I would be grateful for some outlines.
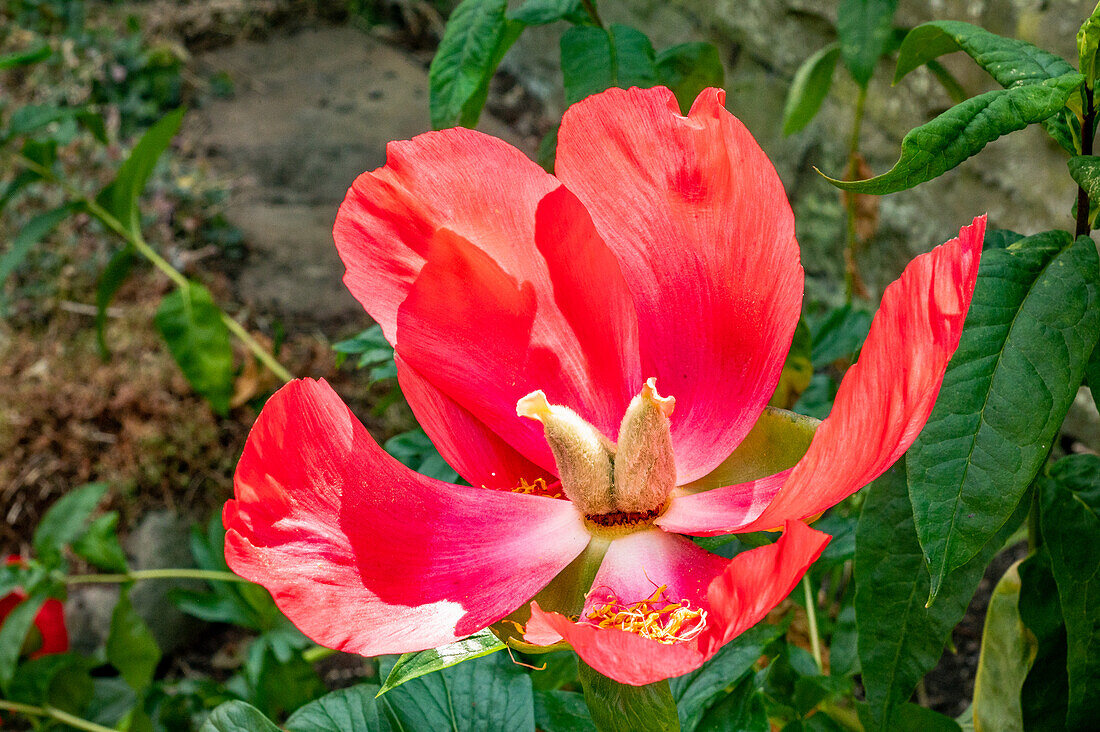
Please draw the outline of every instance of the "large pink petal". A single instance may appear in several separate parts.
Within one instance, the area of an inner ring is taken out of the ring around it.
[[[667,88],[611,90],[587,98],[566,111],[559,133],[556,174],[589,210],[600,234],[617,257],[637,305],[646,376],[655,376],[662,392],[677,398],[672,430],[680,484],[704,476],[733,450],[750,429],[774,390],[798,319],[802,299],[803,277],[790,207],[775,169],[744,126],[724,109],[724,92],[709,88],[698,97],[688,117],[681,116],[675,98]]]
[[[538,208],[536,236],[546,276],[544,280],[521,280],[509,274],[486,253],[447,228],[437,231],[424,267],[399,310],[397,352],[406,364],[529,459],[549,471],[556,469],[540,424],[516,415],[516,401],[537,388],[543,390],[553,403],[570,406],[613,439],[627,405],[642,381],[637,343],[637,321],[630,295],[614,258],[596,234],[586,211],[565,188],[547,195]],[[409,399],[415,413],[424,407],[417,400]]]
[[[448,228],[486,252],[509,273],[520,278],[538,264],[533,240],[536,204],[559,183],[518,150],[502,141],[472,130],[458,128],[422,134],[408,141],[391,142],[387,147],[387,165],[356,178],[338,212],[333,232],[336,246],[347,268],[344,282],[380,326],[391,344],[396,340],[397,310],[427,258],[429,246],[438,228]]]
[[[225,505],[226,559],[233,571],[268,588],[284,613],[307,635],[326,646],[367,655],[416,651],[453,641],[492,624],[534,595],[587,546],[589,538],[575,509],[566,501],[447,484],[412,472],[384,453],[326,383],[299,379],[282,388],[268,402],[252,430],[235,477],[235,498]]]
[[[986,223],[984,214],[962,229],[959,237],[913,259],[897,281],[887,287],[857,363],[846,372],[830,414],[820,425],[804,458],[793,468],[791,476],[764,512],[751,523],[731,530],[750,531],[771,528],[786,520],[812,516],[835,504],[881,475],[908,449],[925,424],[939,392],[946,366],[957,348],[975,285]]]
[[[397,355],[395,358],[401,390],[410,405],[414,405],[417,420],[447,463],[474,486],[509,490],[519,485],[522,480],[532,484],[539,477],[553,482],[553,476],[525,458],[466,410],[436,388]]]
[[[736,485],[718,488],[689,495],[675,496],[666,512],[654,522],[665,531],[702,536],[730,533],[737,527],[749,524],[763,513],[789,477],[791,469],[771,476]]]
[[[799,522],[789,522],[777,543],[740,553],[710,582],[700,603],[708,610],[707,625],[703,633],[691,641],[666,645],[625,631],[599,628],[584,622],[577,623],[557,613],[544,611],[532,602],[532,619],[528,626],[538,638],[562,637],[571,644],[584,661],[597,671],[622,683],[641,685],[689,672],[699,667],[725,644],[763,619],[768,612],[787,596],[829,541],[828,535],[814,530]],[[706,560],[700,572],[713,572],[713,560]]]

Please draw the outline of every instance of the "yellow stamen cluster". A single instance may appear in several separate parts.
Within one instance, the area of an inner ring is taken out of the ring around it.
[[[700,608],[692,608],[689,601],[674,602],[665,597],[667,585],[660,585],[649,598],[627,605],[608,590],[609,598],[587,614],[586,619],[602,628],[612,628],[627,631],[666,644],[689,641],[697,637],[706,626],[707,612]]]
[[[561,491],[559,483],[556,490],[551,491],[547,485],[545,479],[541,478],[536,479],[533,483],[529,483],[524,479],[521,478],[520,484],[512,489],[512,492],[530,495],[537,495],[560,499],[564,499],[566,495]]]

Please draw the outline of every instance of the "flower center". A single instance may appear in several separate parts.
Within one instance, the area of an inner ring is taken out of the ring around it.
[[[612,441],[568,407],[550,404],[542,391],[534,391],[518,401],[517,414],[542,422],[547,442],[555,458],[563,492],[585,516],[587,527],[592,534],[611,538],[648,527],[667,507],[669,496],[676,483],[669,419],[675,403],[674,398],[657,395],[654,378],[650,378],[629,404],[620,426],[617,443]]]
[[[626,605],[611,589],[603,588],[589,592],[589,597],[598,592],[603,596],[600,602],[583,618],[589,623],[601,628],[612,628],[632,633],[665,644],[689,641],[701,634],[707,624],[707,612],[701,608],[693,608],[689,601],[672,602],[665,595],[668,585],[660,585],[649,598]]]

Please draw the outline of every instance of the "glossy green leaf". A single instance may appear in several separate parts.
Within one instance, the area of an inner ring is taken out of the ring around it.
[[[935,178],[981,151],[987,144],[1003,135],[1051,117],[1062,109],[1071,95],[1080,87],[1083,77],[1075,72],[1052,79],[990,92],[972,98],[951,108],[931,121],[910,131],[902,141],[900,158],[891,170],[881,175],[861,181],[844,181],[826,177],[836,187],[854,192],[881,195],[908,189]]]
[[[667,680],[641,686],[622,684],[602,675],[581,661],[580,666],[580,680],[593,722],[598,732],[635,732],[642,730],[649,732],[678,732],[681,728],[676,705]]]
[[[1100,533],[1100,459],[1092,455],[1073,455],[1055,462],[1041,488],[1041,527],[1044,542],[1050,553],[1051,566],[1065,623],[1067,644],[1068,697],[1066,729],[1087,729],[1100,717],[1100,686],[1095,682],[1100,676]]]
[[[769,732],[770,727],[762,695],[756,687],[755,680],[750,674],[744,678],[709,708],[694,730],[698,732],[726,732],[733,730],[740,732]]]
[[[114,253],[101,273],[98,281],[96,295],[96,308],[95,327],[98,347],[101,358],[106,359],[111,355],[106,342],[105,333],[107,317],[107,310],[114,296],[126,281],[136,260],[136,256],[132,246],[127,245]]]
[[[106,641],[106,658],[119,672],[122,677],[131,688],[140,693],[151,683],[161,656],[161,652],[147,625],[134,609],[130,600],[128,588],[124,587],[120,589],[120,597],[112,614],[109,634]]]
[[[117,512],[111,511],[96,518],[88,526],[87,530],[73,542],[72,548],[75,553],[96,567],[109,572],[124,573],[128,571],[128,565],[117,534],[117,527],[119,516]]]
[[[723,88],[725,84],[725,73],[718,50],[713,44],[702,42],[690,42],[673,46],[662,51],[656,57],[656,66],[659,83],[671,89],[675,95],[682,111],[687,114],[700,92],[709,87]]]
[[[33,624],[34,619],[46,598],[42,596],[29,597],[13,608],[0,622],[0,672],[0,690],[6,690],[14,674],[26,638]]]
[[[1090,16],[1085,21],[1079,29],[1076,37],[1079,60],[1079,70],[1085,77],[1085,83],[1090,90],[1094,87],[1096,76],[1096,58],[1098,46],[1100,42],[1100,4],[1098,4]]]
[[[973,717],[975,729],[1002,732],[1024,732],[1020,700],[1020,691],[1026,676],[1032,650],[1017,608],[1020,595],[1021,583],[1016,563],[1012,565],[997,583],[990,599],[983,628],[980,654],[973,695]]]
[[[1067,163],[1072,178],[1087,194],[1094,203],[1100,203],[1100,156],[1074,156]]]
[[[1083,237],[1074,242],[1069,233],[1053,231],[1022,239],[1005,249],[984,252],[975,292],[958,350],[949,364],[935,409],[909,453],[909,489],[919,535],[932,577],[930,603],[947,575],[974,557],[1011,515],[1044,461],[1083,377],[1085,365],[1100,333],[1100,293],[1097,253],[1093,240]]]
[[[893,19],[897,6],[897,0],[841,0],[837,13],[837,31],[842,59],[853,78],[860,86],[867,86],[893,32]]]
[[[0,56],[0,70],[2,70],[29,65],[42,61],[48,58],[52,55],[52,51],[48,45],[44,44],[25,51],[17,52]]]
[[[280,732],[279,728],[254,707],[242,701],[234,700],[222,704],[213,711],[198,732]]]
[[[578,24],[591,21],[580,0],[527,0],[521,5],[507,14],[508,19],[530,26],[541,25],[562,21]]]
[[[458,473],[448,465],[422,429],[417,428],[397,435],[386,441],[383,446],[386,451],[409,468],[433,478],[453,483],[458,479]]]
[[[983,548],[980,553],[946,580],[936,605],[925,608],[930,582],[917,536],[905,478],[904,458],[867,490],[857,529],[854,575],[856,583],[855,605],[859,656],[863,682],[873,721],[867,730],[893,730],[898,723],[899,709],[910,697],[919,680],[938,663],[953,627],[962,619],[987,564],[1026,515],[1026,508],[1019,510]]]
[[[536,728],[542,732],[596,732],[596,728],[591,718],[583,694],[576,692],[556,690],[534,692],[534,709]]]
[[[672,696],[675,702],[683,732],[691,732],[696,729],[709,708],[719,699],[730,684],[749,672],[766,647],[786,632],[786,626],[760,623],[722,647],[716,655],[697,670],[669,680]]]
[[[224,415],[228,412],[234,377],[233,355],[229,332],[222,319],[222,314],[205,286],[192,282],[170,293],[162,300],[154,319],[155,325],[193,389],[208,400],[216,412]]]
[[[355,686],[330,693],[300,708],[286,721],[285,728],[290,732],[390,732],[394,730],[375,696],[380,692],[376,684],[360,684]]]
[[[395,728],[409,730],[428,730],[446,732],[534,732],[533,696],[530,676],[514,663],[507,654],[492,654],[408,681],[379,698]],[[387,663],[382,663],[382,676],[388,676],[389,670]]]
[[[113,181],[97,195],[96,202],[130,231],[137,233],[140,229],[140,215],[138,201],[158,161],[176,134],[182,122],[185,110],[180,108],[163,117],[147,130],[119,169]]]
[[[41,560],[49,562],[60,555],[61,548],[74,542],[85,533],[89,519],[108,488],[107,483],[91,483],[72,490],[59,499],[46,511],[35,530],[33,541],[35,555]]]
[[[790,135],[800,131],[816,116],[831,86],[836,64],[840,54],[840,47],[834,43],[826,46],[809,57],[796,72],[787,96],[784,109],[782,130],[784,135]]]
[[[562,37],[560,42],[562,71],[567,105],[612,87],[628,88],[632,86],[651,87],[658,83],[655,52],[650,41],[642,32],[624,25],[614,24],[607,29],[590,26],[577,26],[569,29]]]
[[[1068,704],[1067,654],[1066,631],[1048,549],[1044,545],[1017,568],[1022,582],[1018,606],[1020,617],[1037,641],[1037,650],[1021,689],[1020,700],[1024,728],[1030,732],[1057,732],[1064,729]]]
[[[0,258],[0,288],[5,283],[7,279],[26,258],[32,249],[64,220],[77,210],[77,206],[73,204],[67,204],[36,216],[32,219],[17,233],[7,249]]]
[[[490,630],[483,630],[464,639],[437,648],[415,653],[406,653],[399,657],[391,670],[379,692],[380,695],[412,679],[476,658],[503,650],[505,646]]]
[[[511,21],[506,17],[507,0],[462,0],[451,13],[438,49],[429,69],[430,113],[433,129],[440,129],[457,126],[474,127],[477,122],[487,97],[490,80],[501,60],[523,29],[523,24]]]
[[[1086,367],[1086,377],[1088,384],[1094,403],[1100,412],[1100,343],[1098,343],[1092,354]]]
[[[978,26],[959,21],[944,20],[926,23],[913,28],[905,38],[900,48],[894,80],[895,84],[913,70],[944,54],[959,51],[965,52],[1004,88],[1044,81],[1074,73],[1073,67],[1061,57],[1041,49],[1030,43],[997,35]]]

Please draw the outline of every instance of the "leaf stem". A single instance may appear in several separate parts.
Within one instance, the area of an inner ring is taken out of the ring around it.
[[[61,578],[64,583],[69,584],[104,583],[122,583],[134,581],[158,579],[196,579],[244,583],[249,581],[232,573],[223,571],[181,568],[165,568],[158,569],[134,570],[126,573],[66,575]]]
[[[1096,118],[1096,111],[1094,105],[1094,91],[1085,85],[1084,90],[1084,113],[1081,132],[1081,154],[1087,156],[1093,154],[1093,148]],[[1091,230],[1089,218],[1090,210],[1090,203],[1088,194],[1083,187],[1079,186],[1077,204],[1076,236],[1088,236]]]
[[[180,289],[190,286],[187,278],[154,250],[144,239],[140,231],[136,227],[132,230],[125,226],[107,210],[66,181],[59,178],[48,168],[20,154],[15,155],[23,165],[43,178],[59,185],[74,199],[81,204],[106,227],[131,245],[174,283]],[[261,363],[284,382],[292,381],[293,377],[288,370],[243,327],[235,320],[219,308],[222,322],[253,354]]]
[[[823,661],[816,615],[816,609],[811,586],[808,574],[803,575],[802,582],[806,607],[806,611],[809,627],[809,633],[811,642],[812,654],[819,670],[824,672]]]
[[[845,282],[846,300],[849,304],[858,290],[862,289],[859,278],[856,260],[857,236],[858,194],[851,192],[844,192],[846,207],[846,246],[844,255],[845,267]],[[859,173],[859,155],[861,132],[868,90],[864,84],[859,89],[854,112],[852,131],[849,141],[847,179],[856,180]]]
[[[596,7],[595,0],[582,0],[582,4],[587,13],[592,20],[598,27],[603,28],[605,27],[599,15]]]
[[[49,705],[37,706],[4,700],[0,700],[0,710],[7,710],[34,717],[48,717],[77,729],[84,730],[88,732],[116,732],[116,730],[73,715]]]

